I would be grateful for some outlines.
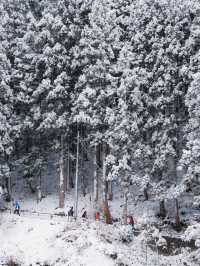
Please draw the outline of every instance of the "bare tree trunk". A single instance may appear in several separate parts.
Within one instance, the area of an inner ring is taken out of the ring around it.
[[[70,154],[69,149],[69,145],[68,143],[67,152],[67,162],[66,169],[67,167],[66,174],[66,191],[69,191],[70,189]]]
[[[81,153],[82,155],[80,161],[81,159],[81,165],[80,163],[81,167],[81,187],[82,193],[85,198],[86,194],[86,186],[84,172],[84,149],[82,145],[82,149]]]
[[[38,177],[37,193],[37,203],[39,203],[41,201],[42,197],[41,187],[42,173],[41,164],[40,167],[40,171]]]
[[[77,218],[78,214],[78,178],[79,172],[78,174],[79,166],[79,137],[80,139],[79,130],[77,133],[77,147],[76,162],[76,173],[75,188],[75,209],[74,207],[75,211],[75,218]]]
[[[74,163],[73,160],[70,160],[69,163],[69,180],[70,188],[74,188],[74,184],[73,171],[73,167]]]
[[[25,145],[26,153],[29,153],[30,149],[32,145],[32,140],[29,130],[27,130],[26,133],[26,144]]]
[[[178,200],[176,197],[175,201],[176,211],[175,223],[177,230],[180,230],[181,229],[181,225],[179,211],[179,207]]]
[[[112,180],[111,180],[109,181],[108,182],[108,199],[111,200],[113,199],[113,191]]]
[[[98,192],[98,186],[99,182],[98,177],[97,160],[97,148],[95,144],[94,155],[94,163],[93,161],[94,167],[94,201],[97,202],[98,200],[98,195],[99,197]]]
[[[6,163],[7,163],[8,171],[6,179],[6,186],[7,192],[6,201],[10,202],[12,198],[12,192],[11,177],[11,170],[9,164],[9,156],[7,155],[5,155]]]
[[[122,219],[123,217],[123,222],[126,226],[127,222],[128,208],[128,194],[126,191],[124,194],[124,200],[123,215]]]
[[[65,198],[65,189],[64,182],[65,184],[64,179],[64,155],[63,138],[63,134],[61,137],[61,148],[60,161],[59,165],[60,163],[60,176],[59,193],[59,208],[64,208]]]
[[[160,201],[160,216],[163,220],[166,216],[166,212],[165,203],[164,199]]]
[[[14,143],[15,147],[15,152],[17,160],[18,159],[20,158],[19,147],[19,141],[17,138]]]
[[[106,153],[105,144],[103,144],[103,153],[102,157],[103,163],[102,161],[103,165],[103,184],[102,182],[103,188],[103,206],[104,212],[106,223],[107,224],[111,224],[112,222],[112,220],[108,204],[107,193],[107,188],[106,171],[106,166],[105,159],[106,161],[106,156],[105,151]]]
[[[181,230],[181,224],[179,212],[179,207],[178,200],[176,197],[175,202],[175,227],[177,231]],[[177,158],[172,157],[171,159],[172,169],[172,176],[173,176],[176,183],[177,185],[177,178],[178,180],[177,171]],[[178,147],[176,147],[176,152],[178,156]]]
[[[146,186],[143,191],[144,192],[144,196],[146,202],[147,201],[149,200],[148,189]]]
[[[7,192],[6,201],[10,202],[12,197],[11,186],[11,176],[10,173],[6,179],[6,186]]]

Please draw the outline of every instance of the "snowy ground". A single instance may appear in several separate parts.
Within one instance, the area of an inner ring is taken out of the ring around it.
[[[52,220],[29,217],[20,217],[11,215],[3,218],[0,233],[1,245],[0,249],[1,259],[5,261],[11,258],[17,261],[22,265],[36,265],[40,262],[41,264],[46,263],[52,265],[103,265],[114,265],[111,259],[104,255],[101,251],[96,248],[97,244],[95,226],[91,224],[91,229],[88,225],[86,231],[84,222],[80,227],[80,223],[68,222],[57,218]]]
[[[67,217],[50,216],[50,214],[37,214],[23,213],[20,217],[16,215],[7,213],[2,214],[0,220],[0,265],[4,265],[10,259],[17,261],[19,265],[29,266],[30,265],[52,265],[59,266],[63,265],[72,266],[126,266],[170,266],[182,265],[195,266],[200,265],[195,263],[189,263],[189,252],[187,255],[187,250],[183,250],[182,254],[174,256],[165,256],[159,255],[148,246],[146,250],[145,237],[145,231],[138,236],[133,238],[131,242],[123,242],[131,232],[128,226],[124,227],[119,223],[112,225],[106,225],[102,222],[95,222],[92,218],[92,211],[89,220],[83,221],[80,217],[78,221],[68,221]],[[56,213],[55,206],[57,206],[57,197],[52,195],[46,198],[39,204],[31,199],[22,201],[23,209],[28,209],[34,211]],[[90,202],[89,197],[84,200],[80,200],[80,208],[83,206],[89,208]],[[66,205],[70,206],[69,202],[66,198]],[[139,221],[142,217],[136,217]]]
[[[13,192],[13,200],[19,200],[22,209],[26,211],[21,213],[21,216],[13,215],[13,203],[6,206],[12,210],[10,212],[0,213],[0,265],[4,265],[11,259],[18,262],[19,265],[26,266],[46,265],[55,266],[158,266],[200,266],[200,261],[199,250],[192,252],[186,248],[182,250],[179,255],[169,256],[165,256],[158,254],[156,249],[146,245],[147,236],[143,230],[142,230],[146,224],[159,222],[154,214],[158,211],[158,202],[152,201],[137,201],[138,194],[138,190],[133,191],[132,196],[129,200],[129,214],[133,215],[136,221],[136,225],[140,230],[140,234],[129,242],[125,242],[132,233],[129,227],[121,225],[120,222],[112,225],[106,225],[102,222],[94,222],[94,209],[92,197],[92,193],[87,193],[86,198],[80,195],[79,200],[79,217],[82,208],[86,208],[89,218],[86,222],[79,218],[77,222],[73,221],[68,221],[67,217],[61,217],[53,215],[59,212],[58,204],[57,182],[55,172],[50,168],[52,177],[44,180],[51,180],[52,184],[43,184],[43,190],[45,196],[40,203],[36,203],[36,196],[23,189],[23,194],[16,186]],[[111,213],[114,218],[120,218],[122,215],[122,206],[123,200],[121,191],[114,191],[114,200],[109,202]],[[198,241],[200,247],[200,226],[197,224],[186,232],[186,237],[195,237],[199,235]],[[65,213],[67,213],[69,207],[74,205],[74,190],[66,194],[65,205]],[[197,258],[195,263],[193,257]],[[174,213],[173,208],[170,213]],[[18,180],[17,184],[21,187]],[[174,235],[175,232],[169,232]]]
[[[0,251],[2,264],[12,258],[21,265],[35,265],[39,264],[44,265],[45,263],[49,265],[92,266],[132,265],[139,266],[146,265],[145,248],[140,238],[136,238],[129,244],[122,243],[121,238],[123,233],[123,227],[106,226],[100,223],[91,222],[85,221],[69,222],[61,218],[54,218],[50,220],[45,218],[21,217],[10,215],[3,215],[1,221],[0,236],[1,242]],[[159,265],[157,255],[148,249],[148,265]],[[169,261],[162,265],[170,265]],[[173,258],[177,261],[178,258]],[[170,264],[175,266],[176,264]]]

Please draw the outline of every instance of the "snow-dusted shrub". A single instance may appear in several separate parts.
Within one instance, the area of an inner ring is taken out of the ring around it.
[[[20,264],[17,260],[13,258],[9,258],[6,263],[5,265],[8,266],[20,266]]]
[[[182,239],[186,241],[195,240],[195,246],[198,248],[200,248],[200,224],[196,224],[189,226],[182,237]]]
[[[200,196],[195,196],[194,198],[194,202],[193,203],[194,207],[199,208],[200,206]]]
[[[156,243],[157,246],[163,249],[167,248],[167,242],[165,238],[160,235]]]
[[[62,216],[67,216],[67,214],[63,209],[59,208],[57,208],[54,212],[55,215]]]
[[[131,242],[133,240],[133,236],[134,234],[131,226],[127,225],[124,225],[120,227],[118,233],[119,231],[119,240],[123,242]]]
[[[84,234],[80,235],[77,239],[75,244],[78,250],[81,251],[83,249],[87,248],[92,245],[91,241],[88,239],[87,234]]]

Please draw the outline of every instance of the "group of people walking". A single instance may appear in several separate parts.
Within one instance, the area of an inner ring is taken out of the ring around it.
[[[81,218],[87,219],[88,217],[87,216],[87,212],[85,208],[84,207],[81,211]],[[73,206],[71,207],[70,208],[68,212],[68,220],[70,217],[74,217],[74,211]]]
[[[135,219],[134,221],[133,216],[129,215],[128,217],[127,215],[127,224],[131,226],[134,231]],[[15,205],[14,214],[16,214],[20,216],[20,212],[21,208],[19,202],[17,201],[15,201],[14,207]],[[73,206],[71,206],[68,212],[68,220],[74,217],[74,210]],[[81,213],[81,218],[86,219],[88,218],[87,212],[85,208],[82,208]],[[96,212],[95,215],[95,219],[96,221],[100,221],[100,212]]]
[[[133,218],[134,217],[130,215],[128,216],[127,217],[127,223],[129,226],[130,224],[133,230],[134,228],[135,222]],[[20,216],[20,205],[18,201],[16,201],[15,204],[14,214],[16,214]],[[86,209],[84,207],[81,211],[81,218],[87,219],[88,218]],[[68,220],[70,217],[74,217],[74,210],[73,206],[71,206],[68,212]],[[95,220],[98,221],[100,220],[100,214],[101,213],[97,212],[95,214]]]
[[[16,201],[15,204],[14,214],[16,214],[20,216],[20,205],[18,201]],[[71,207],[70,208],[68,212],[68,218],[73,217],[74,217],[74,211],[73,206]],[[87,212],[84,207],[81,212],[81,218],[83,218],[87,219]]]

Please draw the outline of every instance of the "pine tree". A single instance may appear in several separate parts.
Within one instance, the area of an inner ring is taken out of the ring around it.
[[[65,142],[69,138],[74,138],[74,130],[71,117],[71,109],[74,97],[76,83],[81,71],[81,67],[77,59],[77,52],[79,46],[82,30],[87,20],[90,1],[85,2],[81,1],[72,0],[70,1],[58,1],[56,7],[51,9],[51,5],[46,5],[44,0],[43,6],[37,5],[33,0],[30,7],[32,12],[32,17],[28,25],[27,32],[24,36],[23,40],[24,44],[21,50],[21,66],[25,73],[23,81],[21,83],[21,89],[25,96],[25,101],[30,115],[26,117],[24,125],[24,135],[33,136],[34,141],[33,145],[38,145],[40,138],[45,145],[47,150],[54,145],[54,149],[60,141],[61,135]],[[65,153],[65,144],[59,145],[59,149],[64,149],[61,154]]]
[[[200,76],[199,75],[199,50],[200,46],[199,37],[200,37],[199,32],[200,32],[199,23],[200,18],[199,13],[199,3],[195,7],[194,5],[192,12],[190,13],[192,22],[190,37],[188,42],[188,46],[191,52],[190,65],[190,73],[191,83],[188,89],[185,99],[185,103],[187,107],[188,113],[189,118],[186,124],[184,131],[184,135],[186,142],[186,147],[184,147],[183,153],[179,164],[183,167],[182,172],[184,176],[183,182],[185,187],[186,192],[193,192],[194,195],[197,195],[197,199],[195,200],[198,204],[199,168],[199,131],[198,127],[199,121],[198,122],[199,112],[199,84],[198,84]]]
[[[116,42],[118,39],[115,21],[116,15],[114,10],[112,10],[108,2],[104,0],[100,5],[98,1],[93,1],[91,12],[89,16],[89,25],[85,27],[81,41],[82,46],[81,59],[85,66],[83,69],[83,73],[80,77],[76,87],[79,93],[75,102],[75,109],[74,107],[75,118],[80,121],[84,121],[91,129],[90,133],[90,138],[92,145],[99,147],[99,145],[102,147],[101,152],[103,157],[101,165],[102,167],[104,164],[104,174],[102,173],[103,181],[102,179],[103,200],[107,215],[108,214],[107,195],[107,184],[108,182],[107,177],[106,162],[107,152],[106,152],[108,144],[107,134],[108,124],[108,118],[112,110],[112,106],[116,104],[115,102],[116,88],[115,83],[116,79],[113,74],[115,72],[114,67],[116,63],[116,57],[115,53],[117,50]]]
[[[15,139],[19,133],[19,129],[16,120],[16,116],[14,112],[14,100],[13,91],[10,85],[10,73],[11,67],[8,59],[6,56],[5,49],[0,45],[0,119],[1,123],[0,128],[0,165],[1,163],[0,172],[0,179],[2,184],[3,182],[7,189],[7,200],[11,200],[11,166],[10,161],[14,148],[14,143]]]

